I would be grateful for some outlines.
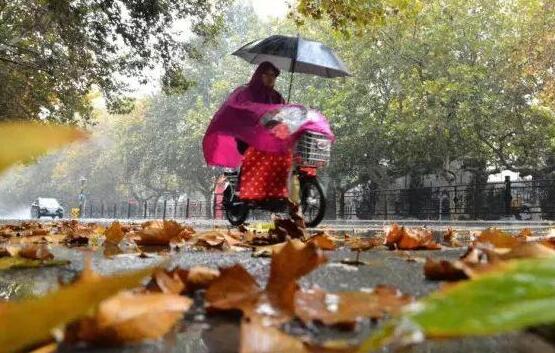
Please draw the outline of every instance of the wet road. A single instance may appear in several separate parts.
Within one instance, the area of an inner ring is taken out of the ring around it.
[[[355,257],[347,248],[327,253],[330,261],[301,280],[302,287],[319,286],[330,291],[359,290],[385,284],[396,286],[405,293],[419,297],[437,289],[438,283],[425,280],[419,259],[429,256],[436,258],[455,258],[461,255],[462,249],[450,249],[439,251],[393,252],[386,250],[376,250],[362,253],[360,259],[368,264],[357,267],[341,264],[342,259]],[[185,319],[164,341],[121,349],[95,349],[79,347],[61,347],[58,352],[110,353],[114,352],[143,353],[236,352],[238,348],[239,322],[237,317],[205,317],[201,302],[187,314]],[[0,297],[13,299],[30,295],[38,295],[54,288],[59,279],[68,281],[83,268],[84,250],[60,248],[51,249],[57,258],[70,260],[71,264],[64,267],[53,268],[12,270],[0,272]],[[515,333],[507,335],[426,343],[410,348],[407,352],[416,353],[433,352],[478,353],[555,353],[555,348],[537,336],[525,333]],[[178,266],[185,267],[202,265],[215,268],[240,263],[263,284],[267,279],[269,267],[269,258],[253,258],[248,250],[243,252],[205,252],[187,251],[170,254],[168,267]],[[106,274],[154,265],[168,257],[139,258],[135,255],[120,255],[108,260],[98,251],[93,254],[93,266],[96,271]],[[326,337],[337,337],[357,341],[367,336],[374,326],[368,321],[362,321],[354,333],[341,333],[323,330],[301,330],[293,325],[286,328],[292,333],[308,335],[317,340]],[[418,261],[406,261],[414,257]]]

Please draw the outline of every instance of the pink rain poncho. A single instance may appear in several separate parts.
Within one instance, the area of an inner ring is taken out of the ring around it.
[[[278,92],[270,88],[266,88],[262,81],[262,74],[269,68],[273,68],[272,64],[264,63],[259,66],[248,84],[238,88],[230,95],[214,116],[205,134],[203,141],[203,148],[205,159],[208,165],[235,168],[241,164],[242,156],[237,147],[237,139],[261,151],[281,153],[287,151],[287,143],[277,138],[263,126],[259,122],[260,118],[267,112],[281,107],[285,101]]]
[[[287,153],[291,146],[292,139],[281,139],[261,124],[260,119],[268,112],[287,106],[279,93],[273,89],[264,86],[261,75],[269,69],[274,69],[278,75],[280,71],[270,63],[266,62],[260,65],[247,85],[237,88],[227,99],[214,116],[205,134],[203,141],[203,152],[208,165],[223,167],[236,168],[240,166],[243,158],[237,147],[237,139],[260,151],[281,154]],[[305,130],[309,130],[322,133],[333,138],[333,135],[325,118],[321,115],[319,120],[310,120],[295,133],[298,134]]]

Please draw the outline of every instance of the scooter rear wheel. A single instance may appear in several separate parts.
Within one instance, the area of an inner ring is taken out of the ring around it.
[[[325,194],[321,185],[317,178],[306,178],[301,180],[301,206],[306,225],[309,227],[316,227],[324,218],[326,210],[326,199]]]

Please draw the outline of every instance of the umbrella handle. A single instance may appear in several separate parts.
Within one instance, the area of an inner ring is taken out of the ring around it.
[[[297,37],[297,39],[295,47],[295,52],[291,65],[291,72],[289,88],[288,93],[287,103],[290,103],[291,94],[293,81],[293,78],[296,66],[298,54],[299,41],[300,35],[298,32]]]

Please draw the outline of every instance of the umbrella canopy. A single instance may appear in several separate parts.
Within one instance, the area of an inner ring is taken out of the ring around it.
[[[233,55],[237,56],[252,64],[258,64],[266,61],[270,62],[280,69],[290,72],[302,73],[331,78],[348,76],[350,75],[342,61],[336,56],[330,48],[321,43],[304,39],[298,36],[294,37],[279,35],[274,35],[264,39],[250,42],[233,53]]]

